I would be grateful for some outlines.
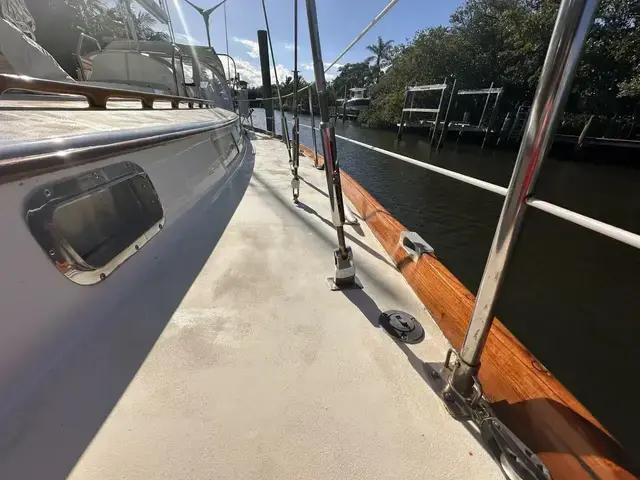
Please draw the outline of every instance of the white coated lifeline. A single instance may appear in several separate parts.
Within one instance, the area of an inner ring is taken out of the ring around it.
[[[503,478],[500,470],[469,429],[451,418],[425,379],[425,361],[439,369],[449,345],[366,225],[345,227],[364,291],[333,292],[325,284],[333,269],[332,252],[335,245],[324,172],[313,169],[309,160],[301,157],[300,207],[292,204],[287,151],[279,141],[256,136],[253,141],[255,165],[247,190],[217,245],[129,385],[71,472],[71,479],[410,479]],[[426,339],[415,347],[396,344],[376,323],[380,313],[391,308],[411,312],[425,327]]]

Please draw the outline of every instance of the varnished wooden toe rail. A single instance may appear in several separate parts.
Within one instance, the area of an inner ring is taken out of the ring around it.
[[[549,469],[554,479],[637,479],[622,447],[593,416],[509,331],[499,320],[495,318],[482,358],[482,366],[479,376],[485,392],[498,416],[517,436],[533,449]],[[464,338],[474,301],[474,295],[434,256],[422,255],[417,263],[409,259],[404,249],[398,247],[400,233],[407,230],[362,187],[345,172],[341,172],[343,192],[378,239],[453,346],[458,350]],[[313,158],[314,154],[309,148],[301,145],[300,150],[306,156]],[[318,156],[318,164],[324,164],[323,156]]]

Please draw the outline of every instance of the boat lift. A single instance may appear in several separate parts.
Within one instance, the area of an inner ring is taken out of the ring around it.
[[[479,132],[485,134],[483,146],[491,133],[498,113],[498,106],[504,90],[500,87],[494,87],[493,81],[489,88],[461,90],[456,90],[457,82],[456,78],[450,86],[446,77],[442,84],[423,85],[407,87],[405,91],[405,98],[397,135],[399,141],[406,126],[414,128],[426,128],[431,129],[431,145],[434,144],[438,128],[442,127],[437,145],[441,146],[449,130],[458,131],[460,135],[464,132]],[[487,95],[478,125],[470,124],[465,113],[462,120],[448,120],[457,107],[453,100],[460,96],[470,96],[473,95]],[[414,107],[416,92],[427,92],[436,90],[441,92],[437,108],[430,108]],[[435,114],[434,118],[411,123],[412,113]],[[489,109],[491,95],[495,95],[493,106]],[[409,113],[409,123],[405,117],[405,113]],[[445,99],[447,103],[446,110],[444,106]]]

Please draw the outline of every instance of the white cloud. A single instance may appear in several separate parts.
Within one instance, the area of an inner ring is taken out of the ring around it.
[[[313,63],[305,63],[307,64],[302,64],[303,71],[304,70],[314,71],[313,70]]]
[[[202,40],[185,33],[175,33],[176,41],[177,39],[178,43],[182,43],[190,45],[204,45],[207,43],[206,42]]]
[[[336,71],[344,65],[342,64],[337,63],[330,69],[332,70],[336,70]],[[325,69],[331,65],[332,64],[328,62],[324,62],[324,65]]]
[[[279,63],[276,68],[280,82],[284,82],[287,76],[288,77],[293,77],[293,73],[292,70],[288,69]],[[274,80],[273,75],[272,76],[272,80]]]
[[[294,48],[294,44],[288,43],[284,43],[284,48],[288,50],[293,50]]]
[[[335,74],[325,73],[325,77],[326,81],[330,82],[333,81],[336,77],[336,75]]]
[[[237,71],[240,76],[241,80],[246,81],[249,86],[262,86],[262,76],[260,66],[246,60],[236,59],[236,63]],[[287,76],[292,77],[293,75],[292,71],[278,63],[277,68],[278,80],[283,84]],[[271,67],[271,79],[272,85],[275,85],[275,77],[273,69]],[[223,65],[226,72],[226,62],[223,61]]]
[[[249,50],[247,53],[250,57],[255,58],[259,58],[259,49],[258,42],[246,39],[242,39],[237,37],[233,37],[233,41],[240,43],[246,46]]]
[[[262,82],[261,71],[259,67],[254,65],[250,62],[245,60],[240,59],[236,59],[237,71],[240,77],[240,79],[247,82],[249,86],[261,86]],[[225,61],[223,64],[226,67]]]

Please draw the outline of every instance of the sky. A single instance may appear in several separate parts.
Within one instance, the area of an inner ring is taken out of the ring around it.
[[[365,46],[376,43],[378,35],[385,40],[394,40],[396,44],[406,42],[420,29],[449,23],[449,16],[465,0],[400,0],[374,28],[325,75],[328,81],[332,80],[338,74],[337,67],[343,64],[363,61],[369,54]],[[333,62],[344,49],[387,4],[390,0],[316,0],[323,60],[326,66]],[[257,38],[257,30],[265,28],[261,0],[227,0],[228,48],[229,54],[234,57],[241,79],[254,86],[261,85]],[[266,0],[267,10],[277,67],[279,81],[283,83],[285,76],[292,76],[293,62],[293,0]],[[206,45],[206,30],[201,16],[183,0],[167,0],[169,7],[177,42]],[[299,0],[299,46],[298,59],[300,75],[310,82],[313,78],[313,72],[305,4],[305,0]],[[210,24],[212,45],[218,53],[226,53],[224,11],[221,7],[212,13]],[[220,0],[190,0],[195,4],[205,9],[217,4]],[[226,70],[226,57],[220,57]]]

